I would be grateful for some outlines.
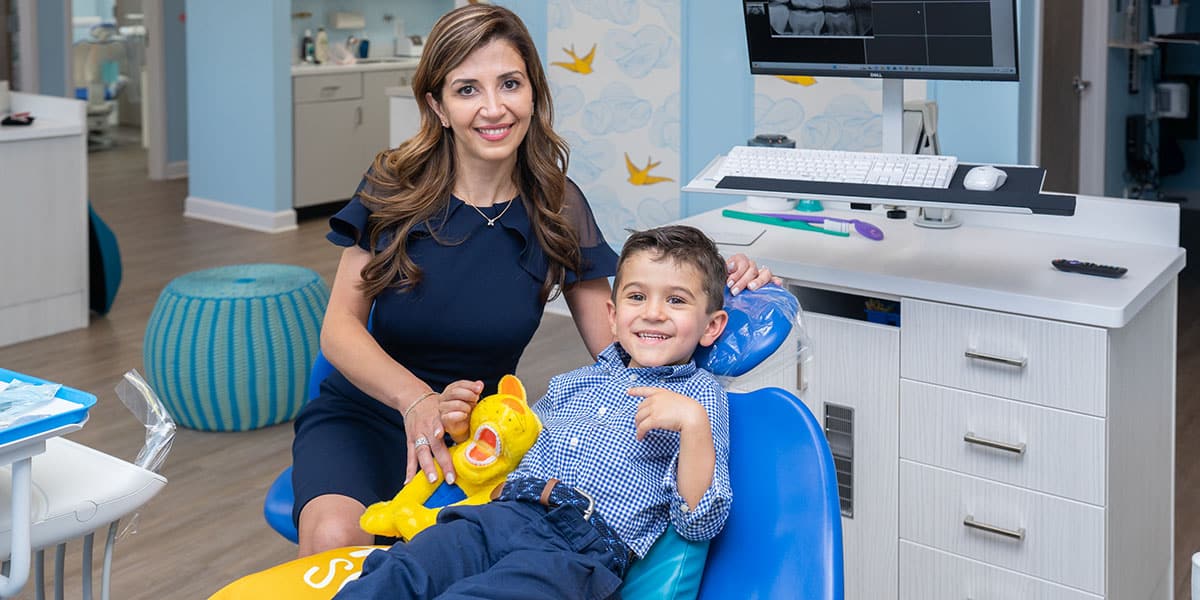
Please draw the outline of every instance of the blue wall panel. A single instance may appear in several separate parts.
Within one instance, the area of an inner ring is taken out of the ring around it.
[[[38,93],[54,96],[67,96],[67,71],[68,25],[71,16],[66,12],[65,0],[38,0],[36,11],[38,78]]]
[[[188,128],[187,27],[179,17],[185,14],[185,0],[162,0],[164,27],[164,50],[165,94],[167,137],[166,161],[169,164],[188,160]]]
[[[1017,82],[931,81],[929,85],[929,97],[938,103],[938,136],[942,153],[957,156],[962,162],[975,163],[1013,164],[1019,163],[1018,148],[1020,90]]]
[[[748,54],[740,2],[702,3],[684,2],[682,8],[682,39],[681,186],[693,177],[717,155],[727,153],[731,146],[742,143],[753,133],[754,103],[753,79],[749,72]],[[681,218],[739,201],[740,197],[724,195],[684,193],[681,198]]]
[[[546,45],[548,36],[547,3],[543,0],[495,0],[493,4],[500,5],[510,9],[520,17],[524,23],[536,45],[544,68],[548,66],[548,50]]]
[[[261,0],[249,3],[238,0],[187,0],[187,117],[190,196],[272,212],[291,209],[291,76],[286,29],[291,19],[289,0]]]

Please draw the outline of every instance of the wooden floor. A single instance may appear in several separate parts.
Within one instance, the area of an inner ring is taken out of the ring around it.
[[[144,429],[120,403],[112,389],[128,369],[142,370],[142,342],[145,324],[162,287],[174,277],[202,268],[245,262],[276,262],[309,266],[331,282],[339,252],[322,238],[328,227],[323,217],[302,221],[298,230],[279,234],[263,234],[182,217],[187,181],[153,182],[146,180],[146,155],[126,131],[126,142],[115,149],[89,155],[90,193],[94,208],[116,233],[122,254],[124,277],[112,311],[104,317],[93,316],[88,328],[0,348],[0,367],[57,381],[98,395],[99,401],[85,427],[70,438],[122,458],[133,459],[143,442]],[[113,567],[112,598],[127,600],[201,599],[240,576],[293,558],[295,547],[269,530],[260,514],[263,496],[272,479],[290,462],[291,425],[286,424],[246,433],[201,433],[180,429],[162,472],[170,482],[142,511],[134,533],[118,542]],[[1176,525],[1176,599],[1187,600],[1190,555],[1200,549],[1200,321],[1190,310],[1200,298],[1200,278],[1185,276],[1180,286],[1178,356],[1178,403]],[[569,319],[547,314],[518,371],[534,398],[543,392],[549,376],[584,363],[588,357]],[[67,597],[79,597],[77,544],[70,545]],[[28,587],[21,598],[33,598]]]

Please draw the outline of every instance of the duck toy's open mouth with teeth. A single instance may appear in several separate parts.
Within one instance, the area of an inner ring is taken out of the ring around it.
[[[492,424],[488,423],[479,425],[472,440],[466,449],[465,456],[470,463],[477,466],[486,466],[496,461],[501,451],[502,440]]]

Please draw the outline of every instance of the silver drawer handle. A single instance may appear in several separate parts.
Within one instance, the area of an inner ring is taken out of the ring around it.
[[[973,516],[969,515],[963,519],[963,525],[967,527],[1011,538],[1019,541],[1024,539],[1025,532],[1025,528],[1014,530],[1008,529],[976,521]]]
[[[964,354],[967,358],[976,359],[1008,365],[1023,368],[1027,365],[1027,358],[1012,358],[995,355],[977,351],[973,349],[967,349]]]
[[[1015,444],[993,440],[976,436],[973,432],[967,432],[963,438],[964,442],[977,445],[1009,452],[1020,455],[1024,454],[1026,447],[1026,443],[1017,443]]]

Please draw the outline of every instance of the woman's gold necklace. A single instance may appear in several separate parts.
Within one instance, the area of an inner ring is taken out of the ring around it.
[[[479,207],[464,201],[467,205],[472,207],[478,214],[485,219],[487,227],[494,227],[494,225],[507,211],[516,200],[512,200],[494,218],[489,218]]]

